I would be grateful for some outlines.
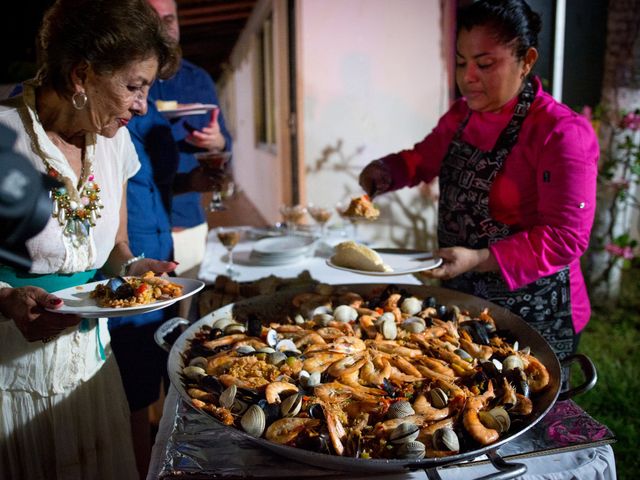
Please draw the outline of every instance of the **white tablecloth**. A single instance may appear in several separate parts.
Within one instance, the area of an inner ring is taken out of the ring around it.
[[[611,445],[604,445],[593,448],[586,448],[560,453],[508,460],[509,463],[524,463],[527,467],[527,473],[519,478],[526,480],[616,480],[615,459]],[[176,413],[176,404],[179,400],[179,396],[176,390],[171,387],[166,398],[163,415],[153,448],[151,461],[147,480],[157,480],[164,469],[168,439],[172,432],[174,417]],[[485,464],[460,467],[442,467],[437,472],[443,480],[469,480],[498,472],[491,464]],[[328,475],[312,477],[316,480],[337,479],[343,480],[347,479],[362,480],[366,479],[383,480],[423,480],[427,478],[425,472],[421,471],[376,475],[370,473],[361,475],[351,473],[346,475],[334,476]],[[295,479],[311,478],[295,475]],[[225,476],[216,476],[217,479]]]
[[[347,284],[356,283],[386,283],[390,280],[394,283],[413,284],[421,284],[412,274],[387,277],[357,274],[329,267],[326,263],[331,246],[345,239],[344,237],[332,236],[325,240],[316,242],[316,247],[314,255],[289,264],[270,266],[259,265],[249,257],[254,241],[242,241],[234,248],[233,255],[235,267],[239,274],[233,279],[240,282],[256,280],[273,274],[284,278],[296,276],[304,270],[308,270],[317,281],[328,283],[343,283]],[[205,255],[198,277],[205,282],[214,282],[217,276],[226,274],[227,251],[217,238],[214,230],[209,232]]]
[[[610,444],[597,447],[581,449],[548,455],[541,455],[515,461],[527,464],[527,474],[521,478],[529,480],[561,480],[565,479],[596,480],[614,480],[616,476],[615,459]],[[254,265],[249,256],[253,242],[246,241],[238,244],[233,252],[238,272],[237,281],[252,281],[272,274],[284,278],[296,276],[304,270],[308,270],[315,279],[322,282],[335,284],[344,283],[394,283],[421,284],[413,275],[386,277],[360,275],[334,269],[326,265],[326,249],[319,248],[318,254],[292,264],[275,266],[266,266]],[[172,429],[178,395],[172,387],[165,402],[165,408],[153,450],[148,479],[156,479],[163,467],[167,442]],[[215,232],[210,231],[205,256],[199,275],[203,281],[213,282],[218,275],[225,274],[227,253],[216,237]],[[464,467],[440,468],[439,473],[443,480],[466,480],[497,472],[495,468],[490,464]],[[425,472],[410,473],[375,476],[376,479],[393,480],[402,480],[425,479]],[[372,478],[372,475],[341,477],[342,478]],[[328,243],[336,243],[330,239]]]

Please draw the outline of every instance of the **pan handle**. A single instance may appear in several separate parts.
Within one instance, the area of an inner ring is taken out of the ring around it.
[[[569,399],[576,395],[584,393],[592,389],[595,385],[597,381],[597,370],[590,358],[583,354],[574,354],[560,361],[562,369],[569,370],[570,365],[577,362],[582,370],[585,380],[582,384],[560,393],[558,397],[558,401],[561,401]]]
[[[499,472],[483,476],[476,479],[477,480],[512,480],[525,474],[527,470],[527,465],[520,463],[507,463],[497,452],[497,450],[492,450],[485,453],[493,465]],[[426,469],[425,470],[428,480],[442,480],[437,467]]]
[[[492,474],[478,478],[477,480],[508,480],[516,478],[523,475],[527,472],[527,465],[520,463],[507,463],[497,452],[497,450],[493,450],[486,453],[487,456],[495,468],[501,472],[496,474]]]
[[[159,347],[168,352],[170,352],[173,342],[169,343],[165,338],[174,331],[178,326],[185,325],[185,326],[191,324],[188,320],[181,317],[173,317],[160,325],[155,331],[154,336],[155,341]]]

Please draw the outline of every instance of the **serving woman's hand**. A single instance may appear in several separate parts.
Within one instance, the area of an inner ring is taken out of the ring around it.
[[[421,272],[424,277],[447,280],[469,271],[483,272],[498,271],[498,266],[497,262],[489,249],[481,249],[477,250],[460,247],[445,248],[440,249],[435,253],[443,260],[443,264],[439,267],[435,269]]]
[[[41,340],[46,341],[58,335],[67,328],[80,323],[81,317],[74,315],[59,314],[48,311],[44,308],[60,308],[64,302],[59,298],[38,287],[27,286],[19,288],[6,288],[0,289],[0,311],[5,318],[12,319],[25,338],[30,342]]]
[[[381,160],[374,160],[367,165],[362,171],[359,176],[359,184],[368,195],[372,198],[377,195],[387,192],[391,188],[392,182],[391,177],[391,173],[385,163]]]

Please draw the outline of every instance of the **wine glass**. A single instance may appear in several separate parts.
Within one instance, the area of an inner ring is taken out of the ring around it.
[[[320,234],[321,238],[326,237],[326,230],[328,222],[332,215],[332,211],[324,207],[312,204],[307,205],[307,210],[311,217],[317,222],[320,227]]]
[[[199,152],[194,155],[200,164],[201,166],[217,175],[224,174],[228,162],[231,157],[231,152],[227,152],[218,150],[210,150],[212,151]],[[213,190],[211,200],[207,209],[211,212],[227,210],[225,205],[224,205],[222,193],[223,188],[221,187]]]
[[[226,249],[228,253],[227,258],[228,260],[226,268],[226,274],[231,278],[235,277],[240,273],[234,269],[233,256],[233,251],[235,247],[242,238],[242,231],[240,227],[219,227],[215,229],[217,237],[222,244]]]
[[[358,232],[358,222],[359,218],[353,215],[348,215],[347,212],[349,205],[349,201],[344,202],[339,202],[336,206],[336,210],[339,215],[342,219],[346,220],[350,223],[352,232],[352,239],[357,242]]]
[[[280,212],[286,225],[287,233],[291,233],[295,230],[296,226],[302,223],[307,212],[306,208],[301,205],[284,205],[280,207]]]

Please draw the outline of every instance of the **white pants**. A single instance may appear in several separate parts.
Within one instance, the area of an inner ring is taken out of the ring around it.
[[[179,264],[175,271],[179,277],[184,273],[197,267],[203,260],[205,252],[208,229],[207,223],[203,223],[194,227],[172,232],[174,247],[174,258]]]

